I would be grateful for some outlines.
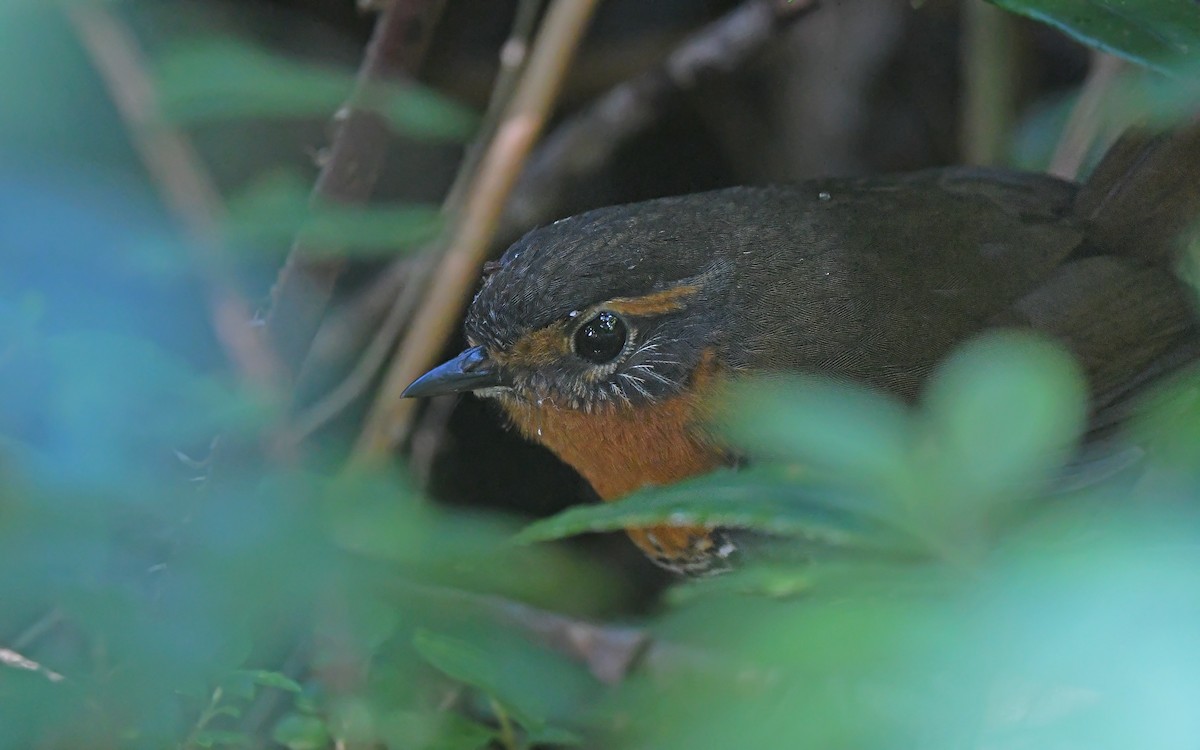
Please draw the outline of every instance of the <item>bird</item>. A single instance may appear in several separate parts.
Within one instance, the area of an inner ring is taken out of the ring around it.
[[[1130,130],[1117,140],[1082,184],[1042,174],[998,168],[946,167],[894,175],[820,179],[780,185],[737,187],[596,209],[532,230],[489,265],[465,318],[466,350],[412,382],[404,397],[470,392],[498,403],[513,427],[575,468],[606,501],[736,464],[739,458],[710,428],[712,393],[734,378],[776,372],[814,373],[866,385],[912,403],[938,362],[969,338],[992,328],[1027,328],[1057,339],[1075,356],[1088,381],[1093,424],[1109,423],[1142,387],[1196,360],[1200,333],[1191,290],[1176,272],[1182,238],[1200,217],[1200,122],[1171,131]],[[722,568],[733,547],[716,528],[661,525],[625,530],[651,560],[677,573],[703,573]]]

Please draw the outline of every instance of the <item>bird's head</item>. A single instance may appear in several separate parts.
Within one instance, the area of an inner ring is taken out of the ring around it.
[[[640,204],[635,211],[619,206],[586,213],[531,232],[489,267],[482,287],[470,307],[464,326],[469,349],[411,384],[405,395],[424,396],[469,390],[483,396],[585,412],[636,407],[668,400],[685,389],[696,367],[723,336],[729,262],[713,255],[710,226],[693,226],[712,219],[679,202],[695,199],[691,197]]]

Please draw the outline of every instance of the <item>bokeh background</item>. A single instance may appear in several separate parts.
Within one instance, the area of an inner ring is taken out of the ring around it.
[[[413,363],[459,351],[458,317],[473,288],[445,283],[440,259],[466,248],[466,228],[494,209],[468,253],[477,266],[530,228],[592,207],[725,186],[973,163],[1081,176],[1128,125],[1179,126],[1200,112],[1200,7],[1189,0],[1003,0],[653,1],[351,0],[8,0],[0,9],[0,679],[0,747],[593,748],[819,747],[1186,748],[1200,738],[1200,518],[1200,382],[1187,374],[1148,393],[1140,413],[1101,454],[1077,460],[1085,397],[1072,361],[1045,343],[1003,334],[971,343],[941,369],[918,407],[810,378],[737,392],[725,429],[754,465],[601,508],[574,472],[504,428],[493,408],[469,397],[397,406],[389,395]],[[616,531],[631,517],[731,524],[775,536],[761,557],[722,577],[684,582],[654,568]],[[539,110],[544,127],[525,153],[492,153],[523,84],[558,66]],[[478,178],[494,168],[500,190]]]

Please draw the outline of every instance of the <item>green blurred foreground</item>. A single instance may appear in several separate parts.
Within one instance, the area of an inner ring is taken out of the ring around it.
[[[1004,333],[973,343],[945,365],[920,410],[820,381],[772,382],[731,394],[727,434],[757,460],[754,470],[718,475],[609,506],[579,509],[521,530],[512,520],[441,511],[390,474],[318,475],[279,465],[262,470],[207,460],[214,435],[222,446],[252,445],[279,416],[279,400],[236,381],[220,366],[201,304],[205,278],[142,182],[119,168],[128,146],[64,29],[47,15],[25,10],[0,21],[0,77],[10,95],[0,114],[0,721],[0,748],[329,747],[334,742],[437,749],[574,745],[614,748],[811,747],[895,748],[1194,748],[1200,729],[1200,378],[1181,379],[1151,401],[1117,446],[1064,470],[1084,426],[1083,390],[1071,361],[1047,343]],[[609,686],[512,620],[511,600],[581,617],[603,618],[622,596],[622,583],[541,540],[663,519],[723,523],[768,531],[780,538],[736,573],[677,586],[645,626],[650,638],[628,677]],[[295,201],[245,203],[242,244],[288,234]],[[432,232],[430,215],[408,208],[369,225],[369,238]],[[435,106],[412,126],[453,129],[458,120]],[[43,54],[59,61],[55,71],[27,63]]]

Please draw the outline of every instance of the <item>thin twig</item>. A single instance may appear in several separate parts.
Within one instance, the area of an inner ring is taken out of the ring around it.
[[[412,403],[400,399],[401,391],[435,361],[448,339],[485,256],[498,223],[503,206],[532,147],[544,127],[576,49],[599,0],[556,0],[551,6],[534,45],[525,74],[521,78],[503,122],[483,158],[478,175],[466,199],[462,221],[457,225],[422,305],[386,375],[353,454],[357,462],[374,462],[385,458],[404,437],[411,417]]]
[[[396,301],[397,297],[413,276],[412,268],[424,259],[419,255],[407,255],[393,262],[367,282],[363,287],[325,317],[313,341],[308,355],[298,377],[300,383],[309,382],[337,369],[344,363],[361,354],[367,346]]]
[[[1103,105],[1127,65],[1124,60],[1108,53],[1094,51],[1091,56],[1090,69],[1056,147],[1047,171],[1051,174],[1066,179],[1077,178],[1087,156],[1104,130],[1111,124],[1108,118],[1101,116]]]
[[[155,90],[141,46],[125,24],[102,6],[78,3],[69,10],[69,19],[105,85],[127,129],[134,146],[166,202],[194,243],[205,252],[196,261],[209,280],[207,301],[216,334],[233,366],[247,381],[271,393],[280,385],[282,369],[273,351],[263,342],[253,324],[253,308],[238,288],[222,255],[218,229],[224,215],[224,204],[203,163],[184,134],[161,119]]]
[[[433,467],[442,440],[459,399],[455,394],[433,398],[419,419],[411,440],[408,458],[408,466],[416,486],[422,489],[427,489],[431,479]]]
[[[348,101],[335,118],[335,132],[320,174],[314,187],[313,198],[327,203],[354,204],[364,202],[373,191],[383,166],[392,134],[384,116],[359,105],[384,80],[397,78],[413,63],[406,51],[412,42],[410,37],[413,26],[430,12],[440,7],[440,3],[396,0],[378,18]],[[271,306],[266,318],[266,333],[291,374],[297,372],[305,358],[345,263],[344,259],[324,251],[318,252],[301,237],[294,244],[273,288]]]
[[[63,620],[62,610],[57,606],[52,607],[12,640],[10,646],[16,650],[27,649],[43,636],[58,626]]]
[[[532,153],[507,204],[496,237],[502,240],[562,215],[571,195],[578,194],[576,187],[592,177],[627,142],[653,125],[674,100],[690,92],[710,73],[737,69],[792,22],[817,6],[817,0],[800,0],[784,3],[777,0],[751,0],[688,38],[662,64],[630,81],[621,84],[579,114],[557,127]],[[474,166],[498,123],[523,64],[538,15],[545,0],[521,0],[510,37],[502,49],[500,70],[478,139],[469,150],[446,200],[446,211],[452,215],[460,203],[463,190],[475,173]],[[379,328],[370,351],[352,374],[353,383],[308,410],[303,418],[305,434],[338,414],[374,380],[375,352],[381,343],[391,347],[392,328]],[[419,274],[398,274],[398,260],[363,293],[363,299],[396,298],[405,285],[428,281]],[[335,337],[342,342],[356,338],[335,318],[319,339]],[[355,316],[360,325],[367,318]]]
[[[294,419],[282,438],[287,443],[298,444],[337,416],[369,388],[410,319],[436,265],[436,259],[444,250],[444,241],[436,241],[415,255],[399,259],[389,266],[364,293],[363,306],[376,298],[387,299],[391,307],[382,316],[362,317],[346,321],[343,315],[333,316],[319,329],[304,367],[305,371],[317,369],[318,347],[327,339],[343,345],[368,325],[374,330],[373,336],[349,374],[336,386]],[[454,218],[460,213],[467,189],[477,174],[481,157],[492,138],[511,99],[515,84],[526,62],[528,47],[546,0],[521,0],[517,8],[512,31],[501,52],[499,73],[477,137],[469,148],[443,203],[443,213]],[[344,330],[347,323],[355,325],[353,330]]]
[[[420,299],[424,285],[410,281],[402,290],[391,306],[372,339],[349,374],[331,390],[310,406],[299,412],[292,420],[282,436],[286,445],[296,446],[332,420],[369,388],[380,368],[386,363],[393,346]],[[414,270],[413,276],[422,276],[424,270],[432,265],[429,258],[418,259],[419,266]]]
[[[52,670],[36,662],[13,650],[5,648],[0,648],[0,666],[26,671],[38,672],[51,682],[59,682],[65,679],[63,675]]]
[[[979,0],[968,0],[964,6],[965,26],[963,37],[964,86],[961,132],[962,155],[966,164],[993,165],[1003,162],[1015,113],[1021,52],[1018,20],[1013,14]]]

